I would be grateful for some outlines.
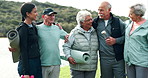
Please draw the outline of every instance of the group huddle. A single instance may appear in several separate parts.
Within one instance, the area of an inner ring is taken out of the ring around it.
[[[71,78],[95,78],[98,64],[98,53],[99,51],[100,63],[100,70],[101,74],[100,78],[148,78],[148,21],[143,17],[145,13],[146,9],[143,4],[136,4],[130,7],[129,17],[131,21],[129,24],[125,24],[121,19],[114,16],[111,12],[111,3],[104,1],[99,5],[98,12],[98,17],[93,19],[91,13],[86,10],[81,10],[77,13],[76,18],[77,24],[74,29],[71,30],[70,35],[65,31],[58,25],[54,24],[55,19],[55,15],[59,14],[50,8],[45,9],[42,15],[43,23],[38,25],[34,25],[33,22],[36,18],[38,14],[36,5],[32,3],[26,3],[22,4],[20,11],[22,16],[22,21],[19,28],[17,29],[19,36],[19,44],[20,52],[18,68],[18,72],[21,77],[22,74],[24,78],[29,78],[32,74],[36,78],[59,78],[61,61],[59,47],[59,40],[62,39],[66,41],[63,46],[63,50],[66,59],[69,63],[71,72]],[[86,54],[88,55],[85,60],[90,60],[86,62],[77,62],[82,56],[80,58],[80,54]],[[15,48],[9,48],[10,51],[15,51]],[[72,55],[76,54],[77,58]]]

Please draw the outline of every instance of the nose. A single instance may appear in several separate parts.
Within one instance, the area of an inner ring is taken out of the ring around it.
[[[38,16],[38,13],[36,13],[36,16]]]
[[[90,20],[90,22],[93,22],[93,20]]]
[[[55,18],[55,16],[51,16],[51,18]]]

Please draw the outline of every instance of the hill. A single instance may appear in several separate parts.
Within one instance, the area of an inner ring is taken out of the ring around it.
[[[0,1],[0,37],[5,37],[7,32],[11,29],[14,29],[19,26],[20,21],[21,23],[20,7],[22,3],[23,5],[23,2],[6,1]],[[76,26],[76,22],[75,18],[77,13],[80,9],[75,9],[77,8],[63,6],[55,4],[49,3],[50,2],[42,3],[38,2],[34,0],[31,1],[36,4],[38,11],[38,18],[37,22],[41,22],[42,21],[41,14],[42,16],[42,11],[46,8],[51,8],[55,10],[55,11],[59,13],[56,16],[56,22],[60,23],[62,25],[63,29],[67,31],[68,32]],[[93,17],[96,17],[97,16],[97,12],[93,11],[94,12],[90,11],[91,12]],[[127,17],[124,17],[116,16],[119,17],[124,21],[128,19]]]

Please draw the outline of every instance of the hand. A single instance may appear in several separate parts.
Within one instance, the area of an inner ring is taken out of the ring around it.
[[[17,49],[13,48],[8,47],[8,48],[10,52],[15,52],[16,50]]]
[[[68,39],[69,35],[66,35],[65,38],[64,43],[68,42]]]
[[[116,42],[116,39],[112,37],[108,37],[106,40],[106,43],[111,46],[112,44],[113,46]]]
[[[63,29],[61,25],[59,23],[55,24],[60,28],[58,29]]]
[[[70,64],[76,64],[75,60],[71,57],[69,57],[68,60]]]
[[[28,75],[24,75],[24,78],[30,78],[30,76]]]

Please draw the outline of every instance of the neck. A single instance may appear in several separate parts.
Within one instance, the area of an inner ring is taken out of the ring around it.
[[[83,30],[88,31],[90,29],[85,29]]]
[[[87,31],[91,28],[82,28],[86,31]]]
[[[52,23],[46,22],[44,22],[45,25],[50,26],[52,25]]]
[[[134,22],[137,24],[140,24],[146,21],[146,19],[142,18],[138,19]]]
[[[26,18],[24,22],[24,23],[28,24],[32,24],[32,20],[27,18]]]
[[[107,16],[106,17],[104,20],[109,20],[110,16],[110,14]]]

